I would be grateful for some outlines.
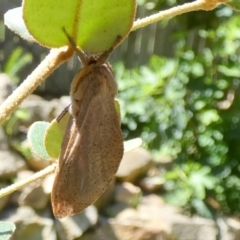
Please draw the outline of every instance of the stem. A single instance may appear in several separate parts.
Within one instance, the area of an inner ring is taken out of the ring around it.
[[[190,3],[186,3],[182,5],[174,7],[170,9],[163,11],[161,11],[148,17],[135,21],[131,30],[131,31],[135,31],[135,30],[146,26],[164,19],[176,16],[185,13],[193,11],[205,10],[206,11],[211,10],[215,8],[220,4],[224,2],[226,2],[226,0],[199,0]]]
[[[23,100],[35,90],[56,68],[68,59],[73,55],[73,49],[64,47],[65,48],[56,49],[52,49],[48,55],[46,57],[38,66],[11,95],[1,104],[0,109],[0,124],[21,104]]]
[[[53,164],[40,171],[29,177],[11,185],[7,187],[0,190],[0,198],[1,198],[12,193],[13,192],[20,189],[29,184],[39,179],[44,177],[53,172],[54,172],[56,165],[56,163]]]

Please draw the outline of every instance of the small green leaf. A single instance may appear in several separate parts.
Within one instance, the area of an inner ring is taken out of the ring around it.
[[[17,47],[13,49],[9,57],[8,58],[3,70],[4,70],[4,72],[8,74],[12,81],[16,84],[17,84],[19,80],[18,81],[17,73],[24,67],[29,63],[30,63],[32,59],[32,55],[29,53],[24,53],[22,49],[23,48]]]
[[[240,11],[240,0],[230,0],[226,3],[223,4],[225,4],[236,11]]]
[[[44,138],[45,132],[47,128],[49,125],[49,123],[40,121],[38,122],[33,123],[29,129],[28,134],[28,140],[30,144],[31,150],[42,158],[48,160],[50,160],[51,159],[46,150],[44,144]]]
[[[56,119],[54,119],[50,124],[46,131],[44,139],[44,143],[47,153],[54,159],[58,159],[60,151],[61,145],[63,138],[62,132]]]
[[[69,121],[70,115],[67,111],[66,113],[64,113],[62,117],[59,121],[55,119],[50,123],[46,131],[44,139],[44,144],[47,152],[53,159],[57,159],[59,157],[61,146],[66,129],[68,121]]]
[[[204,202],[203,200],[195,198],[196,199],[192,199],[191,201],[192,205],[197,211],[199,213],[205,217],[210,218],[212,218],[213,217],[211,212],[210,210]]]
[[[10,239],[10,238],[14,232],[16,228],[16,227],[12,222],[8,222],[0,221],[0,240],[6,240]]]
[[[22,17],[22,7],[17,7],[19,8],[15,8],[8,11],[4,14],[4,24],[11,30],[20,36],[24,39],[31,42],[35,41],[35,40],[30,33],[29,33],[25,24]]]
[[[62,29],[64,27],[69,34],[73,37],[76,43],[82,50],[93,53],[96,53],[105,51],[112,47],[118,36],[122,37],[121,41],[127,36],[131,29],[134,20],[136,8],[136,0],[97,0],[70,0],[72,1],[64,0],[60,1],[54,0],[49,1],[43,0],[25,0],[23,3],[23,18],[28,29],[32,36],[41,44],[47,47],[56,48],[70,44]]]
[[[210,125],[211,123],[219,121],[220,118],[218,113],[217,110],[213,109],[208,109],[210,110],[206,110],[198,114],[198,118],[201,122],[203,124],[206,126]]]

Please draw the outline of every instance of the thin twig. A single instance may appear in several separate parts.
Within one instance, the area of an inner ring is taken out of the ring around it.
[[[204,10],[206,11],[211,10],[215,8],[220,4],[223,2],[226,2],[226,0],[196,0],[198,1],[183,4],[172,8],[167,10],[161,11],[148,17],[138,20],[135,21],[131,30],[132,31],[134,31],[138,29],[167,18],[169,18],[189,12],[194,11]]]
[[[20,105],[25,98],[29,95],[49,76],[50,76],[53,71],[60,65],[68,59],[73,55],[73,49],[68,47],[63,47],[65,48],[56,49],[52,49],[48,55],[46,57],[38,66],[11,95],[1,104],[0,109],[0,124]]]
[[[7,187],[0,190],[0,198],[1,198],[12,193],[13,192],[22,188],[30,183],[42,178],[55,171],[56,163],[53,164],[40,171],[29,177],[11,185]]]

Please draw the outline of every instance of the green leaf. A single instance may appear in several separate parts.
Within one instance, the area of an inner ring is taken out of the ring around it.
[[[60,120],[56,119],[55,119],[51,122],[46,130],[44,140],[44,144],[47,152],[53,159],[57,159],[59,157],[61,146],[66,129],[68,121],[69,121],[70,115],[69,113],[64,111],[60,116],[61,116]]]
[[[176,206],[182,207],[186,205],[189,201],[192,195],[192,189],[189,187],[185,186],[184,188],[178,189],[175,190],[168,193],[165,197],[166,201]]]
[[[17,7],[19,8],[15,8],[8,11],[4,14],[4,24],[11,30],[20,36],[24,39],[31,42],[35,41],[35,40],[30,33],[29,33],[25,24],[22,17],[22,7]]]
[[[62,132],[56,119],[54,119],[50,124],[46,131],[44,139],[44,144],[47,152],[53,159],[57,159],[59,157],[61,145],[63,138]]]
[[[96,53],[105,51],[112,47],[118,36],[122,36],[122,40],[127,36],[131,29],[134,20],[136,7],[136,0],[97,0],[99,1],[91,0],[64,0],[60,1],[54,0],[49,1],[43,0],[25,0],[23,3],[23,18],[28,29],[32,36],[41,44],[47,47],[54,48],[64,46],[69,44],[68,40],[62,30],[63,26],[69,34],[73,37],[76,43],[82,50],[93,53]]]
[[[222,65],[219,65],[217,68],[219,72],[223,74],[225,76],[229,77],[236,78],[240,75],[240,71],[238,67],[237,66],[235,67],[230,66],[232,67],[230,67]]]
[[[45,122],[39,122],[41,121],[33,123],[29,129],[28,134],[28,140],[30,144],[31,150],[38,155],[44,159],[49,160],[51,159],[46,150],[44,144],[44,138],[45,132],[47,128],[49,125],[49,123]]]
[[[192,205],[197,211],[199,213],[203,216],[208,218],[212,218],[212,214],[208,207],[207,206],[204,202],[205,201],[203,201],[199,199],[192,199],[191,201]]]
[[[194,171],[190,173],[189,178],[189,182],[192,186],[194,188],[195,196],[199,199],[205,199],[206,195],[206,189],[213,189],[215,185],[216,182],[214,178],[211,176],[210,175],[211,170],[210,167],[203,167],[197,171]]]
[[[230,0],[226,3],[223,4],[225,4],[236,11],[240,11],[240,0]]]
[[[220,118],[218,112],[214,109],[208,109],[210,110],[206,110],[199,114],[198,113],[198,118],[202,123],[203,124],[206,126],[210,125],[211,123],[219,121]]]
[[[17,74],[18,70],[19,71],[27,64],[32,61],[32,55],[28,53],[23,53],[23,52],[22,48],[18,47],[14,49],[13,50],[11,54],[8,58],[8,59],[4,68],[4,72],[8,74],[12,80],[16,83],[18,83]]]
[[[14,232],[16,228],[16,227],[12,222],[8,222],[0,221],[0,240],[6,240],[10,239],[10,238]]]

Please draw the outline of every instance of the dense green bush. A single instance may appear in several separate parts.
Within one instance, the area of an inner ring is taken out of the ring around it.
[[[166,195],[167,200],[186,207],[203,215],[211,217],[215,209],[228,213],[240,215],[240,169],[239,165],[240,151],[240,66],[240,59],[239,55],[240,49],[240,16],[232,16],[227,22],[223,23],[216,29],[198,30],[199,41],[203,43],[200,49],[195,50],[187,45],[185,40],[186,32],[179,33],[176,37],[176,44],[177,48],[176,55],[173,59],[162,57],[153,56],[147,66],[143,66],[138,69],[127,70],[121,63],[115,66],[116,77],[119,81],[119,96],[122,105],[123,127],[125,138],[132,138],[140,135],[150,150],[157,151],[159,155],[171,156],[174,160],[174,168],[166,174],[166,183],[165,187],[168,191]]]

